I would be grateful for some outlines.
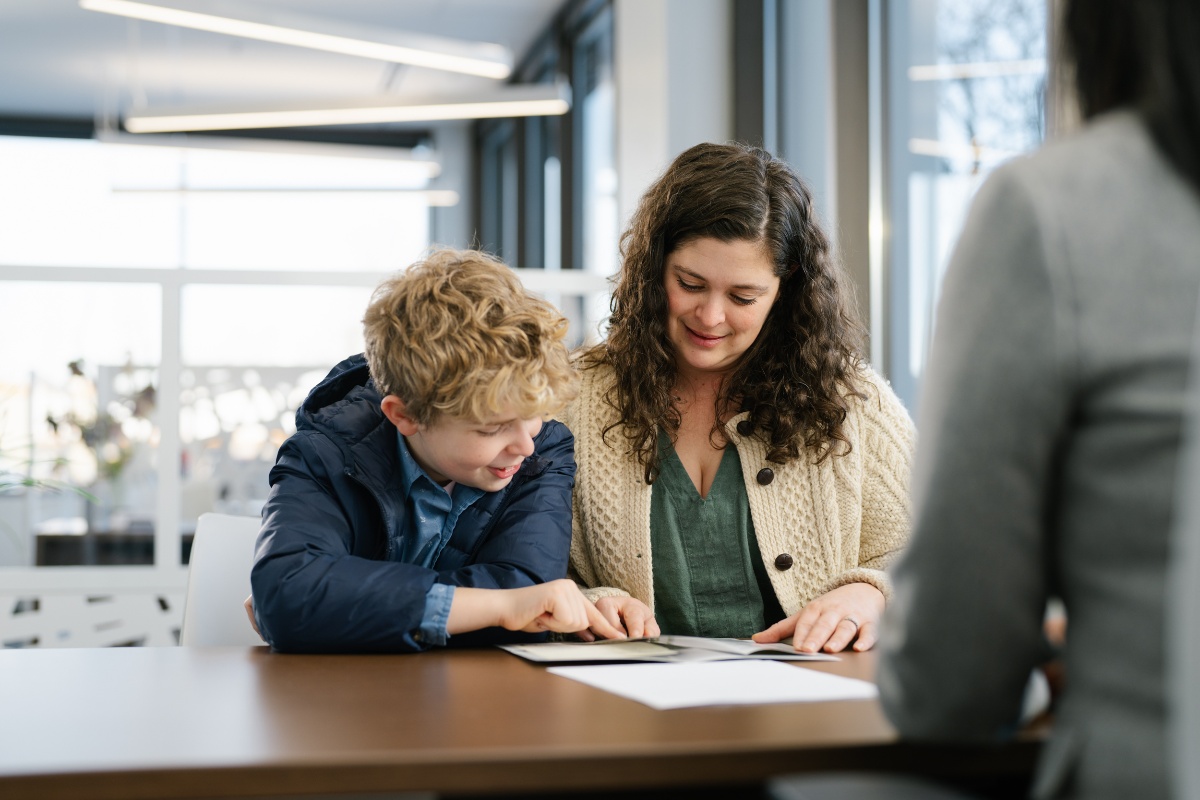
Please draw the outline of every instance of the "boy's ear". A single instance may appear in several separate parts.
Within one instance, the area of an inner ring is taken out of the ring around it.
[[[381,410],[388,419],[399,431],[403,436],[411,436],[415,434],[419,427],[415,419],[408,415],[405,403],[398,396],[388,394],[381,399]]]

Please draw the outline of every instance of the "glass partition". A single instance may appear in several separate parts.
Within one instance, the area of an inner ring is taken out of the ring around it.
[[[575,43],[574,62],[575,117],[577,196],[575,268],[606,276],[614,274],[619,268],[618,244],[621,231],[617,201],[616,136],[612,11],[610,7],[585,26]],[[592,341],[602,338],[601,324],[608,316],[609,296],[597,294],[587,299],[583,312],[583,340]]]
[[[187,558],[195,517],[207,510],[256,515],[267,492],[267,473],[304,395],[334,363],[361,350],[361,319],[373,286],[386,274],[414,262],[429,245],[429,196],[423,191],[436,166],[403,156],[360,158],[322,155],[215,149],[0,136],[0,214],[9,222],[0,238],[0,341],[7,342],[0,365],[0,568],[141,566],[175,570]]]
[[[135,564],[153,564],[153,538],[160,430],[157,412],[158,367],[161,357],[161,290],[157,285],[133,284],[6,282],[0,295],[0,340],[11,344],[0,364],[0,529],[0,566],[41,566]]]
[[[268,474],[281,444],[295,429],[294,414],[308,392],[339,361],[362,350],[361,318],[371,296],[371,287],[192,285],[184,288],[182,298],[180,398],[181,488],[180,523],[185,552],[198,515],[209,511],[258,516],[268,490]]]

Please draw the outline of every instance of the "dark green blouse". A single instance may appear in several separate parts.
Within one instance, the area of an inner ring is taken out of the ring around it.
[[[668,434],[660,431],[659,448],[661,471],[652,488],[651,531],[655,616],[664,634],[722,637],[748,637],[785,617],[771,586],[758,547],[736,447],[727,446],[707,497],[702,499],[675,452]]]

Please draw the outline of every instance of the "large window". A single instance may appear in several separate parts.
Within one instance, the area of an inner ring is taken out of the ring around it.
[[[576,265],[591,274],[606,277],[615,273],[619,267],[618,244],[621,231],[618,213],[617,190],[614,63],[612,9],[608,8],[583,28],[576,39],[573,75],[575,95],[575,148],[576,204],[574,258]],[[593,295],[584,305],[582,319],[584,339],[602,338],[601,324],[608,316],[608,295]]]
[[[871,333],[870,356],[911,410],[915,410],[932,333],[941,280],[973,195],[990,171],[1006,160],[1036,148],[1045,137],[1048,9],[1055,0],[840,0],[836,3],[786,3],[775,0],[735,0],[736,132],[743,140],[762,143],[794,166],[813,190],[819,215],[828,226],[851,278]]]
[[[0,290],[0,341],[6,342],[4,359],[0,363],[0,456],[10,490],[0,493],[0,566],[27,566],[64,561],[64,550],[73,554],[65,563],[79,563],[88,547],[92,563],[112,563],[111,547],[96,547],[95,539],[82,536],[92,531],[142,531],[147,548],[152,544],[160,435],[155,394],[161,357],[162,287],[154,283],[4,281]],[[18,490],[13,484],[19,479],[44,481],[62,489],[55,491]]]
[[[537,287],[570,320],[572,345],[595,339],[599,324],[608,314],[608,277],[616,270],[619,233],[616,206],[615,127],[612,8],[608,0],[576,0],[567,5],[516,70],[516,83],[570,83],[573,109],[565,116],[480,121],[476,126],[478,243],[513,266],[542,271]]]
[[[493,253],[512,266],[518,266],[530,262],[520,246],[519,233],[519,220],[522,215],[518,152],[518,127],[524,120],[505,119],[481,125],[479,199],[479,225],[482,235],[480,243],[483,249]]]
[[[361,314],[379,278],[414,261],[429,246],[429,204],[447,199],[422,191],[434,169],[399,152],[394,159],[247,152],[14,137],[0,140],[0,218],[7,221],[0,242],[0,341],[6,342],[0,366],[0,569],[14,609],[43,607],[20,593],[41,585],[180,588],[195,518],[206,510],[257,515],[267,492],[267,473],[282,440],[292,432],[294,409],[330,365],[361,349]],[[113,643],[103,639],[10,632],[0,627],[4,645]],[[106,578],[89,579],[85,569],[53,578],[55,566],[105,567]],[[116,632],[122,644],[142,641]]]
[[[933,328],[934,312],[944,271],[973,195],[989,172],[1002,162],[1036,147],[1045,135],[1044,103],[1047,69],[1047,0],[897,0],[884,4],[888,117],[883,119],[886,130],[890,283],[887,366],[894,387],[912,409],[915,405]]]

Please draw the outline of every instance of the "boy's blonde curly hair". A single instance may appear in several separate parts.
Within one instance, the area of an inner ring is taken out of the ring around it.
[[[564,343],[568,323],[552,305],[528,292],[511,269],[491,255],[479,251],[442,249],[384,281],[375,290],[363,320],[366,356],[372,378],[382,394],[399,396],[417,424],[429,425],[444,415],[480,423],[508,410],[525,419],[551,417],[576,396],[579,382]]]

